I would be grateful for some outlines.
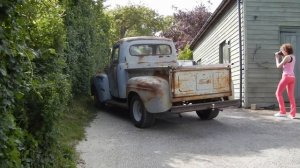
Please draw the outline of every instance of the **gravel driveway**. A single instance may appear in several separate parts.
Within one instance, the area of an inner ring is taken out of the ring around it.
[[[156,123],[153,127],[146,129],[141,129],[134,127],[126,113],[122,110],[109,110],[99,111],[97,116],[88,128],[86,128],[86,140],[80,142],[76,148],[81,157],[79,161],[78,168],[203,168],[253,168],[258,168],[262,167],[267,168],[300,168],[300,119],[291,120],[286,118],[276,118],[272,116],[275,112],[263,110],[256,111],[241,109],[225,109],[215,120],[205,121],[200,120],[194,112],[190,113],[183,113],[181,118],[174,114],[167,114],[158,116]]]

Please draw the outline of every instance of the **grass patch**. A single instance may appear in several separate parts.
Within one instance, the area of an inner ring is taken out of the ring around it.
[[[76,97],[70,104],[68,108],[64,114],[63,118],[60,122],[59,127],[59,131],[61,135],[58,140],[59,144],[61,144],[62,149],[64,154],[64,158],[67,159],[61,162],[69,163],[67,167],[76,167],[76,160],[77,162],[79,156],[76,154],[76,150],[75,148],[77,143],[85,137],[85,127],[88,126],[91,121],[95,118],[97,110],[94,105],[92,100],[91,97]]]

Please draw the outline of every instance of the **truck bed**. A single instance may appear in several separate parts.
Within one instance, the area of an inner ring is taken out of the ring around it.
[[[196,100],[206,99],[231,96],[232,92],[231,87],[231,74],[230,67],[223,65],[217,65],[213,66],[211,65],[209,66],[200,66],[182,67],[178,67],[172,70],[171,74],[172,76],[171,86],[173,97],[173,102],[187,101]]]

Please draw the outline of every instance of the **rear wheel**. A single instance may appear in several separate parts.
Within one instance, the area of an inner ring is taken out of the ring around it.
[[[205,120],[210,120],[218,116],[220,110],[218,109],[205,109],[207,110],[202,110],[196,111],[196,112],[200,119]]]
[[[130,103],[130,113],[131,119],[136,127],[142,128],[146,128],[151,126],[155,122],[155,118],[154,114],[147,112],[142,101],[141,100],[139,96],[135,95],[134,95],[131,100]]]

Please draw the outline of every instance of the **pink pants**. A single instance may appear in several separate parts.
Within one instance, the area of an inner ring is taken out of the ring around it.
[[[284,75],[283,74],[282,78],[279,83],[277,88],[276,95],[277,100],[279,104],[280,112],[280,113],[285,114],[286,112],[285,106],[283,98],[283,95],[282,95],[285,88],[287,89],[287,91],[290,103],[290,115],[295,116],[296,114],[296,105],[294,96],[295,78],[294,76]]]

